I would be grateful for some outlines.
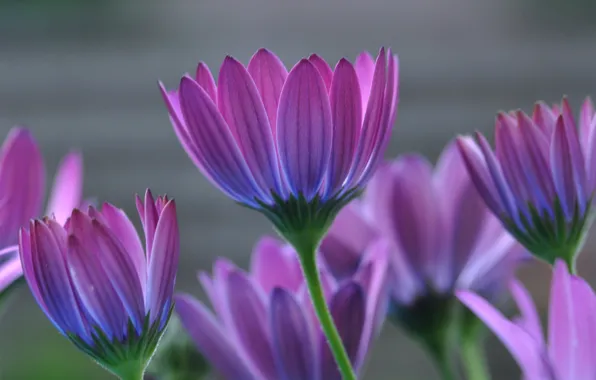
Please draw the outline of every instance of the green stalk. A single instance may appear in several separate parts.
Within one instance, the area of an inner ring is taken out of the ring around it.
[[[461,348],[462,363],[467,376],[467,380],[490,380],[490,375],[487,368],[485,354],[482,344],[482,339],[464,339]]]

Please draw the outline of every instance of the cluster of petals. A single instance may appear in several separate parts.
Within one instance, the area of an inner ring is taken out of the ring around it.
[[[257,245],[253,254],[250,273],[244,272],[225,259],[220,259],[215,263],[212,277],[205,273],[199,273],[199,279],[215,311],[215,315],[203,304],[189,295],[181,294],[176,296],[176,309],[182,323],[197,346],[219,374],[228,379],[291,379],[332,380],[341,378],[315,314],[295,251],[291,247],[271,238],[263,238]],[[387,262],[387,246],[382,241],[370,247],[359,268],[351,277],[337,282],[320,263],[323,288],[331,313],[350,359],[356,371],[362,368],[371,340],[377,335],[383,320],[386,303],[385,278]]]
[[[289,72],[278,57],[268,50],[259,49],[246,67],[234,58],[226,57],[219,71],[217,85],[205,63],[199,63],[194,79],[188,75],[182,77],[178,90],[168,91],[161,85],[162,94],[168,109],[173,127],[182,145],[194,163],[212,183],[237,202],[256,208],[274,205],[281,200],[303,197],[308,203],[315,197],[323,201],[340,197],[350,190],[360,189],[373,172],[389,140],[391,128],[395,119],[398,94],[398,59],[389,50],[381,49],[376,61],[367,53],[360,54],[354,64],[342,58],[333,69],[317,54],[301,60]]]

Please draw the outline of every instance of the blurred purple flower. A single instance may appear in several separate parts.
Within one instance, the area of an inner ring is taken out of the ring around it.
[[[415,154],[404,155],[381,166],[375,174],[362,198],[354,201],[340,212],[321,245],[321,252],[331,270],[337,276],[349,276],[357,266],[367,246],[380,237],[389,241],[392,247],[390,284],[394,306],[407,308],[421,299],[451,297],[455,288],[472,289],[490,297],[499,291],[512,275],[517,263],[527,254],[501,226],[498,220],[491,215],[478,195],[468,176],[455,144],[451,142],[444,150],[435,168],[424,158]]]
[[[463,291],[458,293],[459,299],[475,313],[489,327],[508,349],[522,369],[524,378],[528,380],[592,380],[596,378],[596,362],[593,357],[596,343],[596,296],[590,286],[584,280],[569,273],[564,262],[558,259],[554,267],[549,310],[548,343],[544,340],[543,331],[537,310],[526,289],[518,281],[512,281],[510,289],[522,315],[512,321],[508,320],[488,302],[474,293]]]
[[[263,238],[257,245],[253,254],[250,274],[246,273],[222,258],[214,264],[213,277],[201,272],[199,278],[215,310],[216,317],[201,303],[190,296],[184,294],[176,296],[176,310],[183,324],[199,348],[216,370],[228,379],[289,379],[332,380],[341,378],[316,318],[300,268],[296,253],[291,247],[271,238]],[[359,267],[352,277],[338,283],[320,266],[324,289],[331,312],[350,358],[357,371],[362,368],[370,344],[382,325],[386,303],[385,280],[387,261],[387,246],[381,242],[370,246]]]
[[[576,255],[582,247],[586,232],[591,222],[591,205],[596,182],[596,169],[591,166],[596,164],[596,119],[593,105],[588,98],[583,105],[580,116],[579,132],[567,99],[563,99],[561,106],[549,107],[542,103],[536,104],[532,118],[520,111],[507,114],[501,112],[497,117],[495,131],[496,148],[494,153],[488,142],[481,134],[477,134],[478,144],[470,137],[460,137],[458,143],[469,172],[479,192],[490,209],[516,238],[535,255],[552,264],[558,258],[564,259],[572,269]]]
[[[395,117],[398,94],[398,60],[389,50],[381,49],[376,64],[368,53],[360,54],[354,65],[342,58],[333,70],[321,57],[313,55],[298,62],[289,73],[276,55],[265,49],[259,49],[252,58],[247,67],[232,57],[226,57],[220,69],[217,86],[206,64],[199,63],[195,78],[185,75],[178,90],[168,91],[161,84],[161,89],[175,131],[182,145],[194,163],[213,184],[235,201],[264,213],[288,239],[288,232],[327,228],[337,211],[363,188],[377,165],[388,142]]]
[[[20,229],[19,250],[26,280],[40,307],[61,333],[67,337],[79,348],[119,376],[128,375],[128,371],[139,371],[145,368],[168,321],[173,306],[172,301],[179,251],[179,238],[175,203],[164,196],[155,199],[148,190],[143,201],[137,195],[137,206],[145,234],[144,247],[132,223],[123,211],[106,202],[100,211],[92,207],[86,212],[75,209],[63,228],[54,217],[31,221],[28,229]]]
[[[45,170],[42,156],[37,144],[32,135],[27,129],[16,127],[11,129],[0,151],[0,292],[4,291],[16,280],[22,276],[22,268],[18,254],[18,232],[20,227],[26,226],[30,219],[40,215],[45,189]],[[46,214],[53,215],[59,223],[63,224],[72,210],[80,205],[82,194],[83,167],[81,154],[76,153],[69,153],[62,161],[57,172]]]

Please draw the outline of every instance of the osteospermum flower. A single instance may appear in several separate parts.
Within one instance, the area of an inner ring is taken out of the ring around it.
[[[19,248],[26,281],[41,308],[60,332],[71,340],[76,346],[122,379],[139,380],[167,324],[173,305],[172,299],[179,252],[179,241],[175,202],[164,196],[155,199],[148,190],[144,202],[137,196],[137,207],[145,232],[145,243],[144,247],[133,225],[123,211],[107,203],[99,210],[91,207],[85,212],[75,209],[64,227],[53,218],[31,221],[28,229],[21,229]]]
[[[291,379],[332,380],[341,378],[315,316],[296,254],[290,246],[281,244],[277,239],[265,238],[258,243],[253,254],[250,274],[246,273],[224,259],[218,260],[214,266],[213,277],[201,272],[199,278],[215,310],[215,316],[203,304],[189,295],[176,295],[176,310],[182,322],[199,349],[211,363],[214,369],[227,379],[261,379],[266,380]],[[371,342],[380,328],[384,318],[385,294],[385,277],[387,261],[386,247],[382,242],[371,246],[354,275],[338,283],[321,267],[326,298],[348,354],[356,370],[361,369]]]
[[[488,302],[476,294],[462,291],[458,296],[477,316],[483,320],[508,349],[522,369],[524,378],[528,380],[592,380],[596,378],[596,361],[594,361],[594,347],[596,340],[596,296],[590,286],[582,279],[569,273],[564,262],[558,259],[555,264],[551,288],[548,328],[548,341],[545,340],[538,312],[527,291],[518,281],[512,281],[510,290],[522,315],[510,321]]]
[[[18,253],[18,232],[20,227],[27,225],[30,219],[40,215],[45,189],[45,173],[43,159],[37,144],[30,132],[24,128],[14,127],[9,133],[0,151],[0,293],[6,291],[14,282],[22,276],[22,268]],[[80,205],[81,201],[83,172],[81,155],[77,153],[70,153],[62,161],[58,169],[46,214],[53,215],[59,223],[63,224],[72,210]]]
[[[186,152],[207,178],[232,199],[244,205],[261,211],[272,221],[280,233],[294,244],[304,244],[304,240],[318,242],[338,210],[363,188],[380,159],[389,139],[396,112],[398,73],[398,60],[389,50],[381,49],[376,63],[368,53],[360,54],[354,65],[342,58],[333,69],[317,54],[301,60],[288,72],[279,58],[269,51],[261,48],[251,59],[247,67],[232,57],[226,57],[220,69],[217,85],[205,63],[199,63],[195,78],[188,75],[182,78],[179,89],[171,92],[161,88],[176,133]]]
[[[472,179],[487,205],[513,235],[535,255],[550,263],[561,257],[573,269],[576,256],[583,244],[585,234],[591,222],[592,198],[596,183],[596,171],[593,166],[596,161],[595,114],[591,101],[587,99],[582,108],[578,130],[568,100],[564,98],[561,106],[550,107],[541,103],[536,104],[532,118],[520,111],[508,114],[502,113],[498,115],[495,130],[496,152],[492,151],[486,139],[477,133],[478,144],[468,137],[459,138],[459,145]]]

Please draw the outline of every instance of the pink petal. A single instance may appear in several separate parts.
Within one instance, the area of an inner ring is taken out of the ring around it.
[[[366,110],[368,104],[372,86],[375,69],[375,62],[373,58],[369,53],[365,51],[360,54],[357,58],[355,62],[355,67],[358,77],[360,86],[361,94],[362,108]]]
[[[574,164],[571,153],[571,145],[565,130],[565,124],[562,117],[558,117],[557,123],[553,137],[553,142],[551,146],[550,161],[553,179],[558,198],[563,208],[564,214],[567,220],[571,220],[573,215],[577,198],[574,176]]]
[[[587,143],[587,150],[585,155],[586,161],[587,185],[587,189],[588,193],[593,193],[596,189],[596,117],[594,117],[590,131]]]
[[[0,292],[3,292],[6,288],[23,275],[23,271],[20,259],[18,255],[14,256],[3,263],[0,267]]]
[[[211,73],[208,67],[204,62],[200,62],[197,67],[196,74],[196,81],[203,89],[209,96],[211,100],[215,103],[217,102],[217,90],[215,82]]]
[[[333,72],[331,68],[327,62],[321,57],[316,54],[312,54],[308,59],[317,69],[324,82],[327,92],[329,92],[331,87],[332,82]]]
[[[293,292],[297,291],[303,281],[303,277],[297,256],[294,250],[279,240],[269,237],[263,237],[257,244],[253,252],[251,264],[251,270],[253,278],[257,281],[265,294],[268,296],[275,287],[286,288]]]
[[[282,91],[278,116],[278,145],[281,164],[289,186],[296,197],[301,192],[307,200],[311,200],[318,191],[321,186],[327,170],[330,159],[333,135],[331,114],[329,100],[321,76],[312,63],[303,59],[291,71]]]
[[[232,134],[254,179],[260,188],[267,194],[271,192],[284,196],[281,185],[277,157],[272,131],[266,111],[256,86],[249,74],[241,63],[228,56],[221,67],[218,82],[218,106],[221,113],[227,123]]]
[[[542,329],[542,325],[535,305],[531,298],[529,293],[525,287],[517,280],[513,280],[510,285],[510,291],[521,313],[521,322],[520,326],[528,332],[540,345],[545,345],[544,336]]]
[[[176,310],[184,327],[201,352],[208,360],[215,370],[227,379],[256,379],[257,377],[250,367],[240,350],[221,327],[210,312],[200,303],[188,295],[183,294],[176,297]]]
[[[362,109],[359,97],[360,90],[356,73],[352,65],[346,60],[342,58],[337,65],[334,73],[330,92],[331,112],[333,124],[333,140],[331,160],[326,183],[328,196],[332,196],[340,190],[350,171],[359,139],[362,116]]]
[[[21,128],[12,128],[0,149],[0,211],[0,247],[4,248],[17,242],[19,228],[23,226],[40,212],[45,189],[45,172],[42,157],[36,142],[28,130]]]
[[[572,111],[567,99],[563,98],[563,110],[562,114],[564,119],[565,132],[571,156],[573,172],[573,176],[578,198],[580,209],[584,209],[586,201],[586,180],[585,161],[577,130],[575,120],[574,122]]]
[[[40,289],[41,289],[36,273],[36,267],[33,260],[34,254],[32,251],[32,246],[36,248],[36,242],[34,242],[29,232],[35,228],[35,222],[31,221],[29,224],[29,230],[23,227],[19,233],[19,256],[24,276],[35,299],[45,314],[49,315],[49,311],[46,305]]]
[[[591,132],[593,128],[592,127],[596,111],[590,97],[587,97],[582,105],[580,115],[579,133],[580,139],[582,146],[582,150],[585,156],[587,156],[589,148],[588,143]]]
[[[83,166],[82,155],[78,153],[72,153],[63,158],[56,175],[48,204],[47,215],[53,215],[58,223],[64,224],[70,215],[73,209],[79,207],[82,201],[83,181]]]
[[[237,144],[223,118],[204,90],[191,78],[185,77],[181,79],[180,92],[180,102],[190,139],[196,146],[201,155],[196,158],[201,160],[202,166],[210,178],[226,191],[229,196],[238,201],[252,204],[255,197],[268,200],[269,196],[260,191],[255,182]]]
[[[258,90],[264,105],[271,126],[274,142],[276,138],[277,115],[281,91],[288,75],[286,68],[278,57],[273,53],[266,49],[259,49],[251,59],[248,65],[248,70]]]
[[[533,120],[546,137],[550,140],[555,128],[556,120],[558,115],[555,115],[552,110],[549,106],[541,102],[539,102],[534,106],[534,110],[532,116]]]

